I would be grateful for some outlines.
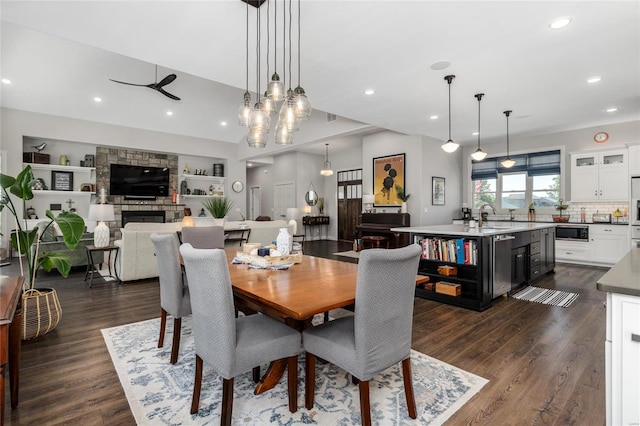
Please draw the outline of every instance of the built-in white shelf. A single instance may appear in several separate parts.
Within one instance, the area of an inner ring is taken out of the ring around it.
[[[37,196],[46,195],[90,195],[88,196],[95,194],[95,192],[83,191],[73,191],[51,190],[32,190],[33,193],[39,195]]]
[[[73,172],[90,172],[95,171],[95,167],[89,167],[71,166],[50,164],[30,163],[23,163],[23,167],[26,167],[28,164],[34,170],[57,170],[55,171],[61,170]]]
[[[223,182],[227,179],[225,177],[221,177],[204,175],[199,175],[184,174],[180,175],[180,179],[200,180],[212,182],[225,183]]]

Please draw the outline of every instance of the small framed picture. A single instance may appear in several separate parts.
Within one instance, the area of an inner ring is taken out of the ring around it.
[[[61,191],[73,191],[73,172],[57,171],[51,171],[51,189]]]
[[[432,177],[432,205],[445,205],[445,177]]]

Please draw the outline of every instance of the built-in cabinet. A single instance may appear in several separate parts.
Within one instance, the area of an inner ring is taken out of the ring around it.
[[[629,165],[629,172],[630,176],[640,176],[640,144],[630,145],[628,149]]]
[[[594,262],[610,264],[615,264],[628,252],[629,246],[628,226],[622,226],[594,224],[589,226],[589,235],[591,242],[590,260]]]
[[[180,187],[179,194],[183,199],[194,198],[198,198],[221,197],[225,196],[225,189],[226,177],[219,177],[200,175],[183,174],[179,176]]]
[[[626,201],[628,197],[629,185],[628,172],[629,168],[626,149],[616,150],[571,154],[571,202],[586,201]]]
[[[430,283],[445,282],[460,285],[461,292],[459,296],[455,296],[441,293],[421,287],[416,288],[416,296],[474,310],[481,311],[491,306],[491,286],[490,279],[491,237],[463,237],[452,235],[411,234],[413,241],[421,245],[423,249],[423,255],[420,261],[418,273],[429,277]],[[438,268],[443,266],[455,267],[457,271],[455,275],[446,275]],[[461,253],[454,261],[448,256],[450,252]],[[460,257],[462,263],[457,262]]]
[[[605,351],[606,379],[607,418],[607,425],[631,425],[640,423],[640,406],[637,399],[640,394],[640,334],[640,297],[614,293],[607,293],[607,317]]]

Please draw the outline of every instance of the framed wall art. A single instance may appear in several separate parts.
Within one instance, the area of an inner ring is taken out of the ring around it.
[[[432,205],[445,205],[445,177],[432,177]]]
[[[385,207],[385,206],[394,207],[400,207],[402,202],[397,195],[396,186],[401,186],[406,192],[405,183],[405,153],[373,158],[373,166],[374,202],[374,206]]]
[[[51,171],[51,189],[61,191],[73,191],[73,172],[55,171]]]

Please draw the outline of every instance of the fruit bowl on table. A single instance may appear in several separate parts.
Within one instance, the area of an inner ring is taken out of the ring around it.
[[[553,222],[562,223],[568,222],[570,217],[570,215],[559,215],[553,214],[552,216]]]

